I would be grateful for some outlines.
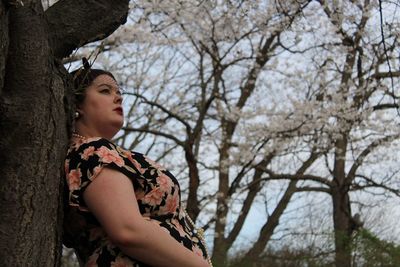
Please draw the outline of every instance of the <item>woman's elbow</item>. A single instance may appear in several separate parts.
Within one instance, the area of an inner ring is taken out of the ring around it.
[[[137,247],[142,245],[142,240],[144,239],[140,236],[142,235],[139,229],[136,229],[139,227],[126,226],[124,227],[119,227],[113,231],[109,234],[109,237],[112,243],[119,247]]]

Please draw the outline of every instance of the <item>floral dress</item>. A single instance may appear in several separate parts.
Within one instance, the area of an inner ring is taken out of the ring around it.
[[[140,211],[144,218],[155,222],[165,229],[180,243],[200,256],[206,259],[207,255],[205,247],[195,232],[181,204],[180,187],[175,177],[164,168],[144,155],[139,153],[125,150],[104,138],[91,138],[84,141],[80,140],[70,145],[65,162],[65,176],[67,181],[65,190],[67,203],[64,215],[64,244],[68,247],[73,247],[81,263],[87,266],[97,266],[102,267],[115,266],[122,267],[126,266],[135,267],[143,267],[148,265],[124,254],[119,248],[112,243],[93,214],[88,209],[84,201],[83,192],[105,166],[116,170],[126,175],[132,182]]]

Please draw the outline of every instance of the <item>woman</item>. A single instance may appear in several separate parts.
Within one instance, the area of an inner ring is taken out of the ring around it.
[[[122,96],[113,74],[102,70],[91,69],[88,63],[84,61],[85,68],[73,72],[77,106],[74,132],[72,136],[65,163],[68,196],[64,222],[64,242],[66,246],[74,248],[79,259],[86,266],[193,266],[206,267],[211,265],[204,242],[195,231],[193,223],[181,205],[179,185],[174,176],[165,169],[142,154],[125,150],[109,141],[119,131],[123,124]]]

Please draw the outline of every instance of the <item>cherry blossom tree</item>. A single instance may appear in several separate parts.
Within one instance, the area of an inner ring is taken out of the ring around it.
[[[316,6],[310,9],[320,20],[311,32],[315,35],[324,36],[324,40],[312,39],[318,47],[313,50],[313,55],[305,53],[313,62],[315,74],[309,77],[302,100],[292,101],[296,106],[286,121],[299,125],[300,132],[305,129],[308,135],[312,135],[323,155],[317,168],[303,176],[294,175],[268,169],[269,179],[277,179],[302,180],[306,181],[298,190],[327,192],[331,197],[333,208],[332,212],[335,235],[335,266],[351,266],[351,241],[354,231],[362,225],[358,217],[351,211],[351,192],[374,188],[399,196],[399,188],[395,181],[394,176],[398,170],[387,169],[383,172],[371,171],[372,164],[377,158],[371,155],[378,150],[387,152],[399,137],[397,103],[394,81],[398,79],[400,72],[391,70],[390,66],[398,41],[397,33],[389,28],[385,33],[386,42],[382,43],[381,33],[376,27],[378,20],[378,1],[366,1],[331,3],[319,1],[320,6]],[[293,53],[302,51],[301,45],[290,47],[290,41],[283,46]],[[312,19],[311,12],[306,19]],[[394,21],[393,26],[398,25],[398,21]],[[322,14],[326,21],[320,19]],[[301,79],[308,76],[302,74]],[[379,161],[381,165],[385,161]]]

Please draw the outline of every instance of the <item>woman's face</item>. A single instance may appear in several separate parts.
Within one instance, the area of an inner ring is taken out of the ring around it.
[[[83,103],[79,105],[78,109],[77,109],[80,114],[79,122],[82,123],[94,133],[104,137],[112,137],[120,130],[123,124],[123,118],[122,99],[121,92],[117,83],[113,78],[108,75],[104,74],[98,76],[85,91],[85,97]]]

